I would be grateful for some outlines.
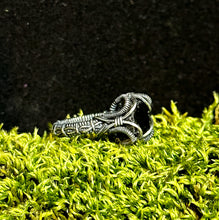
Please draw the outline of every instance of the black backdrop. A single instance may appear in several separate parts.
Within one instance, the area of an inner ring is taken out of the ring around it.
[[[215,0],[186,0],[182,1],[156,0],[43,0],[35,1],[25,0],[1,0],[0,5],[0,114],[0,122],[4,122],[4,128],[9,129],[14,126],[19,126],[20,131],[32,131],[36,125],[42,131],[47,128],[47,123],[65,118],[67,113],[77,113],[81,107],[85,114],[102,111],[108,108],[114,98],[123,93],[131,91],[138,92],[145,92],[153,98],[153,114],[160,112],[163,105],[168,108],[171,99],[178,102],[179,109],[183,112],[187,111],[191,116],[200,116],[204,107],[210,104],[213,100],[212,91],[217,91],[219,87],[219,78],[216,53],[217,49],[216,18],[218,13]]]

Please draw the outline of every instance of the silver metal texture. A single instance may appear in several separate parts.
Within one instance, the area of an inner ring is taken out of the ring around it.
[[[150,115],[152,102],[151,98],[148,95],[140,93],[127,93],[119,96],[115,100],[111,105],[109,111],[105,111],[101,113],[96,113],[78,117],[71,118],[55,122],[53,126],[52,130],[55,135],[61,135],[70,136],[87,134],[91,134],[93,133],[99,136],[106,134],[106,135],[113,136],[114,140],[119,139],[123,143],[135,143],[139,139],[143,139],[147,142],[153,135],[153,121]]]

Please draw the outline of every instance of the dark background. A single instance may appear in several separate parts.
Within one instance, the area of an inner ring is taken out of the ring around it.
[[[0,8],[0,122],[4,123],[4,129],[9,129],[18,125],[21,131],[32,131],[36,125],[42,131],[48,128],[48,122],[54,122],[59,119],[64,119],[67,113],[76,114],[81,107],[85,114],[106,110],[114,99],[122,93],[133,91],[138,92],[145,92],[153,98],[153,114],[161,112],[161,106],[169,107],[170,100],[176,101],[181,112],[187,111],[190,115],[200,117],[204,107],[209,105],[213,100],[212,91],[218,91],[219,85],[219,76],[217,62],[217,38],[216,29],[218,9],[216,0],[187,0],[183,1],[153,0],[58,0],[51,1],[45,0],[15,0],[11,1],[1,0]]]

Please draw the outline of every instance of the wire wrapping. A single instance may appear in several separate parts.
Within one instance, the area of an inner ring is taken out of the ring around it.
[[[116,99],[113,103],[110,108],[110,112],[109,113],[105,112],[104,116],[108,118],[111,118],[119,116],[125,113],[129,109],[131,105],[131,101],[128,95],[124,96],[126,95],[122,95],[117,98]],[[120,105],[123,98],[124,100],[124,106],[118,111],[116,111],[116,109],[118,106],[119,103]]]
[[[89,114],[84,116],[76,117],[55,122],[52,129],[54,134],[59,135],[64,135],[68,136],[82,134],[88,134],[93,132],[99,135],[106,133],[110,134],[113,133],[122,133],[126,135],[130,140],[133,144],[138,139],[143,139],[147,141],[153,136],[153,121],[150,115],[152,100],[148,95],[139,93],[126,93],[128,94],[123,94],[116,98],[110,107],[109,111],[105,111],[101,113]],[[140,103],[144,103],[147,107],[148,111],[144,113],[147,114],[149,119],[148,124],[149,129],[144,133],[139,125],[135,120],[136,109],[141,107]]]

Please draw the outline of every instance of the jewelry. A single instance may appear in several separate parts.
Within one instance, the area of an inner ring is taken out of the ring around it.
[[[86,134],[91,134],[93,133],[99,136],[106,134],[106,135],[115,137],[113,139],[118,139],[124,143],[135,143],[139,139],[143,139],[147,142],[153,135],[153,121],[150,115],[152,102],[151,98],[148,95],[140,93],[127,93],[119,96],[115,100],[111,105],[109,111],[105,111],[101,113],[90,114],[78,117],[71,118],[63,120],[59,120],[53,124],[52,132],[56,135],[61,135],[70,136]],[[125,140],[121,140],[125,137]]]

